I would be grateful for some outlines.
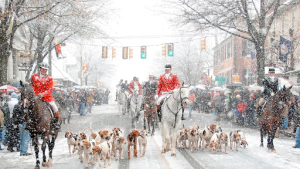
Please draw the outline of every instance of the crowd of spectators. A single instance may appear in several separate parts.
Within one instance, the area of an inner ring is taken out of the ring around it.
[[[262,94],[260,90],[254,91],[250,91],[246,88],[241,89],[229,90],[221,91],[201,90],[197,89],[192,91],[195,95],[194,103],[191,107],[199,112],[209,113],[213,113],[219,121],[221,117],[239,125],[246,126],[252,128],[258,127],[257,121],[257,117],[256,110],[258,100],[260,99]],[[300,97],[293,95],[289,103],[288,109],[289,110],[285,111],[283,120],[282,120],[280,128],[294,133],[296,132],[296,128],[300,126]]]
[[[32,154],[28,152],[28,147],[30,140],[30,135],[28,130],[25,130],[26,125],[25,122],[24,112],[22,108],[19,95],[14,92],[9,95],[6,95],[6,93],[0,90],[0,150],[4,150],[1,146],[1,141],[4,146],[7,146],[7,150],[10,152],[20,151],[20,156],[27,156]]]

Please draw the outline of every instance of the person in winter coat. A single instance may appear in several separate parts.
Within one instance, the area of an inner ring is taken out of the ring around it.
[[[188,107],[189,111],[189,117],[191,117],[192,108],[195,100],[195,97],[193,91],[190,91],[189,96],[189,103]]]
[[[256,109],[256,103],[255,99],[253,95],[250,95],[249,97],[249,101],[247,102],[246,111],[246,124],[247,122],[250,127],[254,126],[254,117]]]
[[[26,125],[25,116],[24,118],[24,113],[22,105],[22,102],[20,102],[14,106],[13,113],[13,117],[12,117],[14,125],[19,127],[19,137],[20,143],[19,148],[20,152],[20,156],[27,156],[32,154],[30,153],[28,153],[28,147],[30,140],[30,135],[28,130],[25,130]]]
[[[214,97],[213,100],[213,102],[215,106],[215,112],[218,117],[217,116],[217,120],[222,112],[223,108],[222,96],[221,98],[220,93],[219,91]]]
[[[5,128],[4,125],[4,115],[1,109],[0,110],[0,150],[4,150],[1,148],[1,142],[3,139],[2,140],[2,136],[4,133],[3,132]],[[1,100],[0,103],[1,105]]]
[[[94,98],[94,93],[93,95],[92,90],[89,90],[89,92],[86,103],[87,103],[87,108],[88,108],[87,112],[91,113],[92,111],[93,102]]]
[[[8,127],[7,129],[9,134],[8,147],[8,151],[13,152],[14,152],[13,147],[17,147],[17,149],[19,149],[18,136],[19,130],[18,126],[14,125],[13,116],[13,110],[16,104],[18,104],[18,96],[17,94],[13,92],[11,95],[11,99],[8,103],[9,111],[9,118]]]
[[[85,104],[87,99],[85,90],[82,90],[82,91],[79,97],[80,103],[80,107],[81,107],[80,111],[80,115],[82,116],[86,115],[84,114],[85,110]]]

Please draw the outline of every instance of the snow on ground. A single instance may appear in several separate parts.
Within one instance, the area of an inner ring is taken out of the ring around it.
[[[221,152],[217,152],[213,154],[206,149],[196,151],[191,153],[189,149],[181,150],[176,148],[176,157],[171,157],[170,151],[161,155],[161,138],[160,131],[156,130],[155,136],[148,136],[148,143],[145,156],[141,158],[138,151],[138,158],[132,158],[128,162],[127,155],[127,144],[125,147],[124,155],[125,159],[120,161],[116,161],[112,158],[112,165],[107,168],[124,168],[139,169],[156,168],[161,169],[165,168],[178,169],[189,169],[198,166],[209,169],[220,168],[230,169],[235,168],[251,169],[268,168],[274,169],[278,168],[293,169],[300,168],[300,149],[295,149],[291,147],[295,144],[295,139],[280,135],[280,138],[275,138],[274,143],[277,153],[271,153],[266,147],[266,137],[264,140],[265,147],[260,148],[260,135],[258,129],[252,129],[234,125],[227,121],[222,121],[217,125],[220,125],[225,133],[229,134],[231,131],[240,130],[245,134],[248,143],[248,147],[239,149],[239,151],[233,151],[228,149],[228,155]],[[62,131],[57,139],[53,155],[53,169],[71,169],[84,168],[85,164],[80,162],[77,154],[73,154],[69,158],[68,153],[67,141],[64,137],[64,132],[68,130],[78,132],[89,126],[92,121],[93,130],[97,131],[104,128],[111,129],[115,126],[119,126],[123,131],[123,136],[127,136],[131,129],[129,115],[118,117],[116,105],[102,105],[104,106],[94,107],[93,113],[82,117],[75,113],[70,124],[63,126]],[[5,146],[2,147],[6,150],[0,151],[1,168],[10,169],[24,169],[35,167],[35,155],[20,157],[19,152],[11,153],[7,151]],[[215,115],[193,112],[193,121],[202,128],[205,126],[215,122]],[[185,127],[190,127],[190,120],[185,120]],[[29,152],[34,153],[33,147],[29,146]],[[138,129],[142,130],[142,123],[138,123]],[[88,168],[99,168],[98,164],[95,166],[91,166]],[[43,153],[40,150],[40,161]],[[86,132],[89,136],[90,131]],[[103,167],[104,162],[101,161]],[[46,152],[48,157],[48,150]]]

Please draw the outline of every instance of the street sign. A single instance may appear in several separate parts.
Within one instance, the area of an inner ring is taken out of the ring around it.
[[[226,78],[224,77],[215,77],[215,81],[226,81]]]

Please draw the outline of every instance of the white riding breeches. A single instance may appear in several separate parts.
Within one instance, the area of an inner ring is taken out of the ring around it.
[[[170,94],[168,93],[164,93],[158,98],[157,103],[157,105],[160,105],[160,103],[163,99],[167,98]]]
[[[54,112],[54,113],[58,112],[58,109],[54,101],[50,102],[48,102],[51,106]]]

